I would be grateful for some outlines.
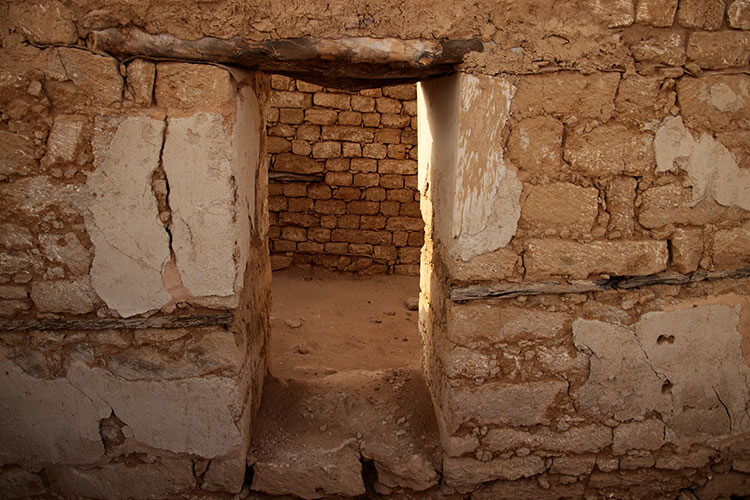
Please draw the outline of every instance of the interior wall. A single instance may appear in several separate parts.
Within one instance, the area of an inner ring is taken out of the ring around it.
[[[273,269],[313,265],[334,271],[364,274],[418,274],[419,250],[423,243],[423,223],[420,212],[417,185],[416,88],[414,84],[363,90],[357,92],[331,89],[274,74],[271,78],[272,89],[267,128],[270,162],[269,200],[271,255]]]

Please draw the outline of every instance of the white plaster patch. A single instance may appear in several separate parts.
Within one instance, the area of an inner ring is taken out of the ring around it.
[[[234,205],[235,199],[235,189],[232,168],[232,145],[231,136],[220,114],[199,113],[185,118],[170,118],[164,147],[163,164],[170,187],[169,203],[172,210],[172,246],[183,284],[195,296],[229,296],[234,294],[236,270],[235,255],[236,238]]]
[[[719,82],[710,87],[708,91],[708,103],[720,111],[725,112],[732,112],[740,110],[743,106],[743,99],[735,93],[730,86],[723,82]]]
[[[126,317],[162,307],[171,297],[163,285],[162,272],[170,257],[168,234],[159,219],[156,199],[152,191],[152,174],[159,164],[164,122],[147,117],[133,117],[123,118],[112,134],[98,126],[93,141],[96,170],[88,177],[87,186],[91,196],[89,210],[85,217],[85,225],[95,248],[91,271],[91,283],[98,295],[114,310]]]
[[[458,254],[465,262],[474,257],[506,246],[515,234],[520,213],[520,198],[522,187],[513,168],[505,164],[501,136],[509,116],[511,100],[516,89],[509,81],[485,76],[461,75],[460,98],[460,112],[458,120],[458,142],[456,165],[452,236],[458,239]]]
[[[619,420],[642,420],[650,411],[657,411],[667,426],[668,438],[690,441],[704,436],[747,432],[750,427],[747,403],[750,398],[750,370],[742,356],[738,308],[722,305],[706,305],[678,311],[646,313],[633,327],[624,327],[598,321],[578,320],[573,324],[574,343],[579,350],[588,350],[592,353],[589,380],[575,393],[585,410],[612,415]]]
[[[656,172],[677,171],[674,162],[687,159],[694,149],[695,142],[692,136],[685,128],[681,117],[666,117],[656,132],[654,142],[654,147],[656,159]]]
[[[703,134],[697,143],[689,159],[685,169],[689,177],[688,184],[693,188],[693,200],[697,202],[705,196],[711,197],[718,203],[725,206],[738,206],[746,210],[750,210],[750,171],[740,169],[734,156],[726,147],[707,134]]]

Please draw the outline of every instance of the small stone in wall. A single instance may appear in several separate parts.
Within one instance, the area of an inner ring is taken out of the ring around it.
[[[83,314],[93,311],[94,305],[92,298],[93,293],[87,276],[74,281],[59,280],[51,281],[33,281],[31,289],[31,298],[38,310],[42,312],[49,312]]]
[[[706,30],[716,30],[720,28],[723,20],[725,5],[724,0],[681,0],[679,6],[677,13],[677,22],[684,27]]]
[[[636,10],[636,21],[640,24],[646,24],[658,27],[668,27],[672,25],[677,8],[678,0],[639,0]]]
[[[731,27],[737,29],[750,30],[750,0],[734,0],[729,6],[727,10],[727,18]]]
[[[696,227],[690,228],[680,228],[676,229],[670,238],[672,262],[674,269],[681,273],[689,273],[697,270],[700,261],[703,255],[703,233],[701,228]]]
[[[153,91],[156,75],[156,64],[142,59],[136,59],[127,66],[127,75],[126,79],[128,89],[132,95],[136,104],[146,107],[151,106],[153,98]]]
[[[55,119],[47,141],[47,151],[41,162],[42,167],[48,168],[56,162],[70,162],[74,160],[86,118],[79,115],[58,115]]]

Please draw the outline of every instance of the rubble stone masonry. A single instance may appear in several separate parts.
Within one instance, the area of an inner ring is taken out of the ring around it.
[[[409,84],[364,90],[357,92],[331,89],[274,74],[271,78],[271,98],[267,123],[270,183],[269,199],[271,262],[274,269],[311,264],[337,271],[364,274],[418,274],[420,249],[423,243],[423,223],[419,209],[419,194],[417,187],[416,84]]]

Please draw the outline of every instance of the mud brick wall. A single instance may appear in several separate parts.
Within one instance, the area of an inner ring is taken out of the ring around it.
[[[274,74],[271,78],[271,105],[267,119],[268,149],[270,160],[269,206],[271,259],[274,269],[311,264],[332,270],[365,274],[418,274],[420,249],[423,243],[423,223],[420,212],[417,183],[416,88],[414,84],[350,92],[327,88]],[[311,176],[312,180],[300,179],[286,173]]]

